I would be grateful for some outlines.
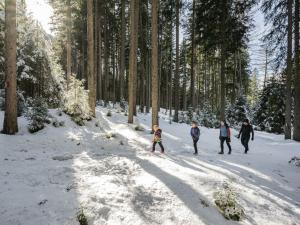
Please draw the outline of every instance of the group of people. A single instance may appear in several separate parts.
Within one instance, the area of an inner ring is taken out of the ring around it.
[[[245,119],[240,130],[238,135],[237,138],[241,138],[241,142],[245,149],[244,153],[247,154],[249,150],[249,142],[251,137],[252,142],[254,139],[254,132],[253,128],[248,119]],[[218,154],[224,154],[224,145],[225,141],[228,147],[228,154],[231,154],[232,150],[231,145],[231,129],[228,124],[224,121],[220,121],[220,130],[219,137],[221,150]],[[161,153],[164,153],[164,148],[162,142],[162,130],[158,125],[154,125],[153,127],[154,135],[153,141],[152,152],[156,151],[155,150],[156,144],[158,144],[159,145],[161,149]],[[192,127],[190,133],[193,141],[194,151],[194,155],[198,154],[197,142],[198,143],[200,136],[200,130],[198,126],[197,122],[193,122]]]

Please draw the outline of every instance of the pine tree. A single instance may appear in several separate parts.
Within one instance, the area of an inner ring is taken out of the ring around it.
[[[236,127],[240,127],[242,123],[243,123],[245,119],[250,119],[250,115],[251,115],[249,107],[247,101],[246,96],[242,95],[240,96],[239,96],[237,100],[227,109],[226,114],[226,119],[229,123],[232,126]]]
[[[276,133],[283,133],[284,129],[285,119],[285,106],[284,102],[285,90],[285,86],[283,82],[281,77],[278,78],[272,77],[267,82],[265,87],[262,91],[259,98],[259,102],[256,108],[257,108],[254,114],[254,122],[260,130],[265,131]]]

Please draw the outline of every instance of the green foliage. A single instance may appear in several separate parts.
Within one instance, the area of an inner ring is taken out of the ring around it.
[[[106,115],[107,117],[111,117],[112,115],[111,109],[110,111],[109,109]]]
[[[44,124],[49,122],[48,115],[48,107],[44,99],[42,98],[37,98],[32,101],[31,106],[27,110],[26,116],[29,121],[28,129],[30,133],[34,133],[38,131],[43,129],[45,126]]]
[[[259,89],[258,78],[257,80],[258,73],[257,68],[255,71],[254,69],[252,76],[250,77],[249,92],[248,90],[247,100],[251,108],[252,108],[258,103],[259,99]]]
[[[244,95],[240,95],[242,96],[239,96],[235,103],[232,104],[227,110],[226,115],[226,119],[229,123],[232,126],[236,127],[240,127],[243,122],[245,119],[249,119],[251,114],[250,115],[250,111],[249,106],[248,106],[246,97]]]
[[[197,113],[197,120],[201,126],[207,127],[210,128],[215,128],[219,126],[219,120],[218,120],[216,115],[213,111],[212,107],[211,106],[208,102],[205,102],[202,108]]]
[[[77,80],[77,79],[72,76],[70,79],[69,88],[65,91],[63,99],[63,109],[66,114],[70,115],[73,121],[79,125],[82,126],[84,125],[86,120],[90,120],[91,119],[89,103],[88,102],[88,93],[89,92],[84,89],[84,81]]]
[[[88,225],[88,221],[84,213],[83,209],[81,209],[77,214],[77,219],[80,225]]]
[[[254,122],[257,126],[257,129],[264,131],[275,133],[283,133],[284,129],[285,115],[285,85],[281,78],[272,77],[267,83],[265,88],[263,88],[262,92],[259,98],[259,102],[256,108],[254,118]]]
[[[222,189],[214,194],[215,202],[215,203],[219,208],[223,214],[225,218],[229,220],[240,221],[245,215],[244,210],[240,205],[237,200],[237,195],[234,189],[228,183],[224,183]]]

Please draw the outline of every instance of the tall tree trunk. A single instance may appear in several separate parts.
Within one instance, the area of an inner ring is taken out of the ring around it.
[[[222,40],[221,47],[221,66],[220,70],[221,84],[221,91],[220,96],[221,105],[220,112],[220,120],[225,120],[225,100],[226,96],[225,89],[225,60],[226,54],[225,56],[226,51],[225,46],[225,22],[227,19],[227,0],[224,0],[223,3],[223,7],[221,29]]]
[[[137,79],[137,54],[138,36],[137,32],[138,28],[138,19],[139,7],[138,0],[131,0],[130,3],[130,47],[129,68],[129,81],[128,86],[129,106],[128,123],[133,123],[133,117],[136,110],[135,111],[136,105],[136,89],[137,83],[136,85]]]
[[[192,28],[191,35],[191,48],[192,46],[191,53],[191,74],[190,91],[190,95],[191,105],[194,109],[195,107],[195,71],[194,67],[195,61],[195,0],[193,0],[192,24],[191,30]]]
[[[124,95],[124,91],[125,85],[124,87],[125,75],[125,53],[126,35],[126,31],[125,10],[126,4],[125,0],[122,0],[121,3],[121,40],[120,59],[120,98],[122,101],[125,97]]]
[[[98,10],[99,13],[97,22],[98,30],[98,50],[97,65],[98,63],[97,69],[98,67],[97,74],[97,98],[98,100],[102,100],[103,99],[102,92],[103,87],[102,86],[102,76],[103,72],[102,67],[102,30],[103,26],[102,21],[102,11],[103,13],[102,6],[103,8],[102,0],[100,0],[98,4],[99,9]]]
[[[95,116],[96,92],[96,82],[94,70],[94,21],[93,4],[93,0],[88,0],[87,3],[87,36],[88,40],[87,53],[87,61],[88,59],[87,66],[87,77],[88,81],[89,99],[89,104],[92,116],[96,117]]]
[[[158,3],[159,0],[152,0],[152,22],[151,20],[152,26],[151,42],[152,50],[152,64],[151,68],[152,78],[152,129],[154,125],[159,125],[158,110],[158,81]]]
[[[109,50],[108,31],[108,7],[106,1],[105,3],[105,7],[104,24],[104,70],[103,85],[103,89],[102,94],[103,92],[103,97],[105,104],[106,105],[109,100],[109,89],[108,85],[109,77]]]
[[[295,79],[295,97],[294,118],[294,128],[293,139],[297,141],[300,141],[300,70],[299,45],[299,0],[295,0],[295,62],[296,66],[295,75],[294,81]]]
[[[146,92],[147,68],[147,38],[147,19],[148,15],[146,9],[145,3],[146,5],[148,0],[144,1],[143,1],[141,5],[140,15],[141,25],[141,33],[142,35],[140,36],[141,42],[141,89],[140,97],[141,101],[140,100],[141,108],[142,112],[144,112],[144,107],[146,104]]]
[[[5,82],[5,111],[3,129],[3,133],[11,135],[18,132],[17,115],[17,108],[16,75],[16,39],[17,35],[16,26],[16,0],[6,0],[5,3],[5,75],[6,73]]]
[[[176,99],[175,103],[175,107],[174,122],[178,122],[178,116],[179,104],[180,102],[178,101],[180,92],[179,83],[179,45],[179,14],[180,0],[176,0],[176,63],[175,76],[175,80],[174,84],[175,88],[175,99]]]
[[[71,26],[72,28],[71,21],[71,4],[70,0],[68,0],[67,3],[67,41],[66,45],[67,59],[67,88],[69,88],[70,76],[71,78],[72,72],[72,57],[71,40]]]
[[[286,84],[286,97],[285,102],[286,106],[285,117],[285,139],[291,139],[291,100],[292,102],[291,93],[291,88],[292,68],[292,18],[292,0],[288,0],[288,27],[288,31],[287,50],[287,65]]]

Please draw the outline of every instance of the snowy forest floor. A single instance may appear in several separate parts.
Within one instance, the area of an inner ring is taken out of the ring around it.
[[[19,119],[20,132],[15,136],[0,135],[0,225],[78,225],[76,215],[82,208],[87,217],[90,225],[140,225],[144,224],[183,225],[229,225],[233,224],[256,225],[300,225],[300,169],[287,163],[294,156],[299,156],[300,144],[292,141],[284,141],[283,136],[256,132],[255,142],[251,142],[249,155],[245,155],[238,139],[233,138],[233,155],[218,155],[219,147],[218,130],[202,128],[199,144],[199,156],[192,156],[193,150],[189,134],[190,128],[187,124],[169,124],[161,113],[161,127],[163,131],[163,141],[167,154],[161,155],[158,150],[155,154],[150,153],[152,136],[150,133],[151,115],[138,114],[138,118],[145,131],[135,131],[134,126],[126,124],[127,118],[113,110],[112,117],[106,117],[107,109],[97,107],[97,118],[78,128],[66,115],[59,117],[54,109],[50,111],[52,115],[65,122],[65,126],[58,128],[49,125],[43,130],[35,134],[29,134],[26,127],[27,122],[23,117]],[[226,220],[214,205],[214,194],[222,185],[224,181],[230,182],[239,195],[239,202],[245,208],[246,218],[239,223]],[[116,134],[114,138],[106,138],[109,132]],[[3,121],[3,112],[0,112],[0,121]],[[94,126],[97,120],[101,126]]]

